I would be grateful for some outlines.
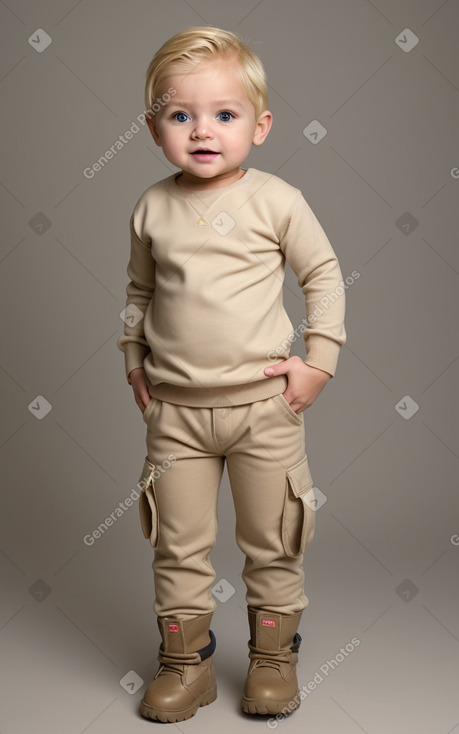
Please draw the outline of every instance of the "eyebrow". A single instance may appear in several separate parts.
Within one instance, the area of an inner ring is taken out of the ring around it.
[[[221,107],[229,106],[238,107],[242,108],[244,106],[237,100],[231,100],[217,100],[213,102],[216,106]],[[188,102],[173,97],[165,106],[172,106],[174,105],[188,107],[193,106]]]

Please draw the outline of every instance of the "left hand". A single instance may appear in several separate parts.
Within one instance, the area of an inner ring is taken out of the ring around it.
[[[293,356],[281,362],[265,368],[264,372],[268,377],[286,374],[288,378],[288,385],[286,391],[282,394],[294,411],[298,413],[307,409],[316,399],[328,381],[332,376],[328,373],[320,369],[308,365],[297,356]]]

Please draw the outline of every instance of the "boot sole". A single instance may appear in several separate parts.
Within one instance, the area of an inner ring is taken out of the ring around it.
[[[199,696],[191,706],[177,711],[153,708],[142,701],[140,705],[140,712],[143,717],[165,723],[174,723],[186,720],[194,716],[200,707],[213,703],[217,697],[217,690],[215,686]]]
[[[269,714],[274,715],[282,713],[287,715],[298,709],[300,705],[300,702],[297,703],[293,698],[283,701],[256,699],[249,699],[244,697],[241,702],[242,710],[246,713],[254,715],[258,714],[263,715]],[[295,704],[294,708],[291,708],[293,704]]]

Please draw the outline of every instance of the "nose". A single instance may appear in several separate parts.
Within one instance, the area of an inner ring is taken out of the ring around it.
[[[192,133],[192,137],[196,139],[204,139],[208,138],[211,139],[213,138],[213,134],[210,123],[208,119],[204,117],[196,118]]]

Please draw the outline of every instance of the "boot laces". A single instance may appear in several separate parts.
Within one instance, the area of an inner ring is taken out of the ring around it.
[[[292,656],[290,651],[280,650],[276,652],[272,652],[268,653],[264,652],[252,650],[251,655],[253,662],[253,669],[259,667],[267,667],[272,668],[280,672],[283,664],[288,663],[292,663]]]
[[[158,671],[155,678],[163,674],[171,674],[178,675],[179,677],[183,675],[184,669],[183,665],[168,663],[161,663]]]
[[[272,668],[280,672],[281,668],[281,661],[265,658],[259,658],[254,661],[252,670],[258,667]]]

